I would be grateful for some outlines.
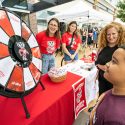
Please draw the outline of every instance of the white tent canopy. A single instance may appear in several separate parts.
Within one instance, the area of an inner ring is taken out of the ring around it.
[[[77,3],[76,3],[70,7],[71,8],[65,10],[65,9],[64,7],[64,11],[56,14],[53,16],[48,17],[48,20],[53,17],[55,17],[59,19],[61,21],[65,21],[74,20],[79,18],[85,20],[89,19],[90,20],[106,21],[108,22],[113,21],[113,16],[110,14],[105,12],[99,11],[96,10],[91,7],[93,6],[88,5],[88,3],[86,1],[78,0]]]

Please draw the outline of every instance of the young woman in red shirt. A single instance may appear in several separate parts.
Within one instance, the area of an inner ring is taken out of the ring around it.
[[[70,63],[70,62],[78,60],[78,50],[79,52],[81,42],[80,35],[77,34],[77,25],[76,21],[73,21],[69,23],[67,30],[63,35],[62,38],[62,46],[64,53],[64,58],[65,64]]]
[[[40,47],[42,56],[42,72],[43,74],[47,73],[50,69],[50,68],[55,66],[55,58],[54,54],[58,47],[59,49],[60,45],[60,38],[59,23],[58,19],[54,18],[52,18],[48,23],[47,29],[45,31],[39,32],[40,33],[36,34],[36,38]]]

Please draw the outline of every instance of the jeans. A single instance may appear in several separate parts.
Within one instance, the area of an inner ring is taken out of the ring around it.
[[[42,72],[43,74],[47,73],[50,69],[50,68],[55,67],[55,59],[54,55],[48,54],[42,54]]]

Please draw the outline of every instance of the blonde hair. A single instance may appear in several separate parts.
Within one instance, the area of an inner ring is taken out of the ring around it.
[[[115,22],[113,22],[109,24],[104,27],[101,31],[99,35],[98,40],[99,50],[102,49],[107,46],[108,41],[107,40],[107,30],[114,27],[117,31],[118,32],[118,36],[117,43],[118,46],[124,43],[125,43],[125,28],[122,24]]]

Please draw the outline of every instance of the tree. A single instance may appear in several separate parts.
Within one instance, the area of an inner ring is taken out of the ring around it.
[[[117,5],[117,9],[118,7],[117,11],[116,16],[122,20],[124,23],[125,21],[125,0],[120,1],[122,0],[120,0]]]

